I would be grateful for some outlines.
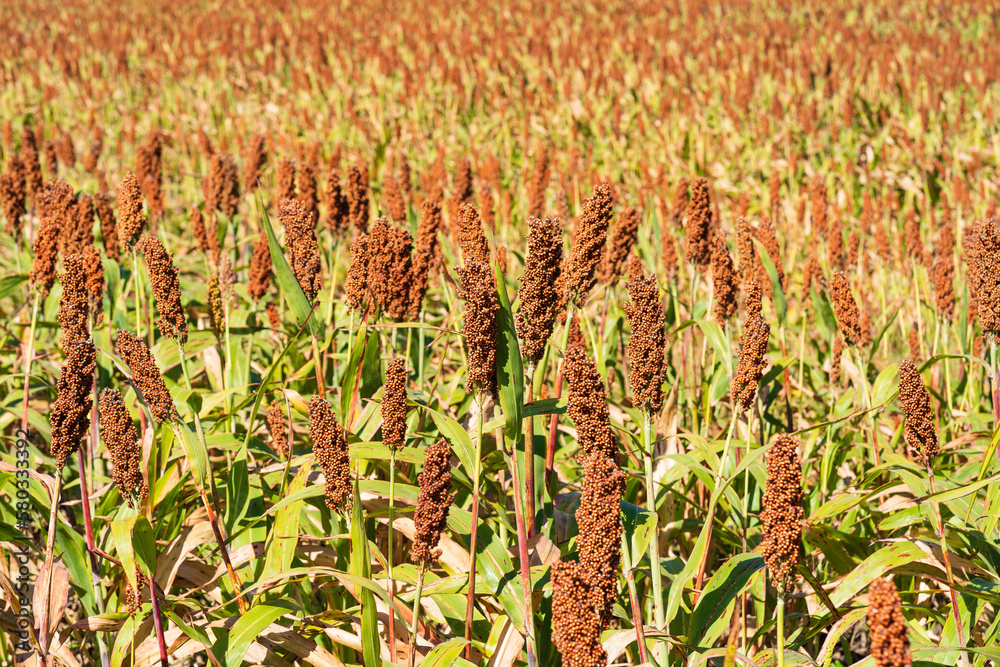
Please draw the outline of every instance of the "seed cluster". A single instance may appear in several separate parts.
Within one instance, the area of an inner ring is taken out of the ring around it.
[[[60,344],[64,351],[68,351],[78,341],[88,338],[89,334],[88,328],[90,304],[86,283],[86,274],[84,268],[82,255],[73,254],[65,257],[63,263],[64,270],[61,279],[63,290],[60,298],[57,319],[62,330]]]
[[[612,616],[612,607],[617,597],[617,573],[621,560],[621,503],[625,490],[626,474],[619,467],[615,457],[608,456],[601,452],[595,452],[585,461],[581,501],[576,517],[579,528],[578,545],[581,564],[589,570],[595,603],[599,609],[602,630],[609,626]]]
[[[830,293],[832,298],[833,308],[837,321],[838,327],[846,342],[850,345],[863,345],[863,336],[859,320],[860,314],[849,283],[843,271],[834,271],[830,284]]]
[[[451,452],[447,441],[441,440],[426,449],[422,473],[418,476],[419,492],[414,518],[415,530],[411,559],[415,563],[432,563],[440,557],[441,550],[438,546],[441,534],[445,529],[450,508],[456,494],[450,491],[451,483]]]
[[[870,653],[877,667],[909,667],[912,663],[912,659],[906,622],[902,612],[902,604],[895,585],[886,579],[879,577],[872,581],[869,588],[869,604],[867,619],[871,643]]]
[[[551,573],[553,588],[552,611],[553,639],[566,667],[606,667],[609,658],[601,641],[602,623],[595,605],[595,593],[588,568],[581,563],[570,561],[558,561],[552,565]]]
[[[617,281],[623,274],[636,239],[641,217],[636,207],[629,207],[622,210],[612,231],[608,248],[600,268],[599,277],[601,283],[607,284]]]
[[[528,214],[530,218],[540,219],[544,215],[546,191],[551,177],[549,150],[546,145],[540,145],[536,148],[534,166],[528,192]]]
[[[255,135],[248,141],[246,152],[244,158],[244,164],[243,187],[246,192],[250,192],[258,187],[261,173],[267,161],[268,156],[265,137],[261,135]]]
[[[687,261],[701,267],[708,265],[711,260],[711,236],[713,215],[709,193],[708,183],[705,178],[699,178],[692,184],[686,230],[687,240],[685,257]]]
[[[157,423],[179,420],[179,417],[162,375],[146,345],[131,332],[122,329],[117,332],[116,351],[130,369],[132,383],[150,409]]]
[[[663,403],[663,384],[666,378],[664,311],[655,276],[644,277],[641,261],[633,256],[629,269],[629,280],[627,286],[629,298],[623,305],[631,331],[627,349],[629,364],[629,379],[633,395],[633,404],[654,413],[658,413]]]
[[[955,308],[955,296],[953,280],[955,268],[953,252],[954,242],[954,235],[951,223],[945,223],[939,233],[933,272],[936,308],[939,316],[947,322],[953,321]]]
[[[383,444],[394,450],[403,447],[406,434],[406,386],[408,374],[405,362],[402,358],[396,358],[389,361],[386,366],[383,398],[381,404],[381,411],[383,419],[382,432]]]
[[[839,335],[835,340],[831,354],[831,365],[830,380],[831,384],[836,385],[840,384],[841,375],[842,371],[841,364],[842,355],[846,347],[842,339]]]
[[[33,259],[29,277],[31,286],[42,300],[47,297],[55,281],[56,275],[56,262],[58,254],[59,220],[55,217],[43,217],[33,245]]]
[[[91,339],[87,338],[73,342],[67,350],[66,360],[61,370],[57,385],[57,398],[51,409],[49,420],[51,429],[51,454],[56,460],[57,468],[62,469],[70,458],[77,450],[88,428],[93,401],[91,391],[93,386],[96,363],[96,349]]]
[[[711,266],[713,285],[713,309],[716,322],[725,328],[728,319],[736,313],[739,287],[739,280],[723,234],[719,230],[713,237],[711,243]]]
[[[441,204],[433,199],[425,199],[421,205],[421,218],[417,230],[417,237],[411,264],[409,318],[415,320],[419,317],[432,272],[439,268],[442,262],[440,245],[438,235],[442,222]]]
[[[765,251],[775,268],[779,282],[784,290],[787,286],[787,277],[784,272],[781,251],[774,224],[768,217],[761,219],[755,229],[756,236],[763,246]],[[771,280],[762,262],[758,262],[758,278],[766,287],[769,294],[771,290]]]
[[[490,259],[490,250],[482,226],[482,222],[476,207],[469,203],[462,203],[458,210],[458,220],[459,240],[462,254],[463,262],[476,261],[488,264]]]
[[[406,223],[406,203],[399,183],[391,173],[387,173],[383,179],[383,193],[386,203],[386,207],[392,219],[398,223]]]
[[[799,440],[794,436],[779,434],[774,439],[767,456],[767,474],[762,506],[763,539],[761,545],[761,551],[772,577],[781,585],[795,576],[800,559],[802,524],[804,514],[802,506],[801,465],[798,454]]]
[[[349,509],[352,497],[351,474],[348,447],[343,429],[330,409],[330,404],[324,399],[318,396],[314,396],[308,401],[310,425],[309,433],[312,440],[314,455],[324,474],[326,503],[330,509],[343,512]]]
[[[920,464],[930,468],[933,458],[939,451],[938,439],[929,394],[913,361],[905,358],[900,365],[898,373],[899,381],[899,397],[905,418],[904,438],[911,452]]]
[[[563,244],[561,226],[558,218],[547,218],[543,221],[537,218],[529,218],[528,249],[524,273],[521,279],[520,307],[516,317],[517,332],[523,342],[523,355],[536,364],[543,357],[546,345],[552,334],[561,303],[558,287],[563,257]]]
[[[611,426],[609,410],[604,386],[598,373],[595,361],[587,355],[586,349],[582,346],[568,346],[564,361],[563,374],[569,385],[569,393],[567,401],[567,413],[576,426],[578,444],[585,459],[597,454],[618,462],[618,440]]]
[[[679,227],[686,211],[688,207],[689,187],[688,180],[681,177],[673,187],[670,208],[670,213],[673,219],[674,224]]]
[[[211,157],[209,173],[206,183],[205,199],[207,211],[219,211],[230,219],[237,213],[241,199],[238,169],[235,160],[229,156],[217,154]]]
[[[0,176],[0,207],[3,211],[6,221],[6,228],[7,233],[18,238],[20,237],[23,220],[26,210],[26,197],[23,174],[20,168],[11,169],[11,162],[17,158],[12,158],[8,165],[8,171]],[[20,166],[19,160],[16,165]]]
[[[567,266],[564,270],[565,301],[579,307],[585,302],[590,291],[597,282],[596,273],[604,252],[608,227],[613,215],[613,204],[610,187],[606,181],[595,187],[592,197],[584,201],[581,214],[577,222]]]
[[[971,227],[969,242],[966,248],[966,260],[969,265],[970,293],[976,296],[976,314],[984,333],[995,339],[1000,333],[1000,225],[992,218],[982,222],[977,222]]]
[[[279,207],[287,200],[296,198],[296,172],[294,163],[291,160],[283,159],[278,162],[275,178],[275,184],[276,190],[275,197],[275,201]]]
[[[484,262],[472,260],[457,270],[463,287],[460,296],[466,303],[463,330],[468,351],[467,389],[476,388],[481,391],[494,389],[496,382],[496,361],[497,317],[499,306],[492,268]]]
[[[369,212],[369,202],[367,190],[367,168],[364,175],[358,165],[352,165],[348,168],[347,177],[347,198],[349,209],[349,216],[351,223],[357,231],[363,233],[367,231]]]
[[[312,303],[322,287],[321,261],[314,223],[307,210],[298,199],[285,199],[279,206],[279,218],[285,228],[285,242],[290,254],[292,272],[307,298]]]
[[[157,237],[146,235],[136,244],[136,249],[143,253],[147,264],[148,274],[160,317],[157,321],[157,327],[162,335],[169,338],[176,338],[180,345],[184,345],[187,340],[188,327],[181,301],[181,293],[177,268],[173,262],[173,256],[167,252]]]
[[[119,188],[117,199],[118,228],[117,233],[121,255],[129,253],[139,239],[146,227],[146,218],[143,211],[143,196],[138,179],[135,174],[129,172],[125,176]]]
[[[331,232],[337,235],[347,232],[351,223],[350,210],[348,199],[341,185],[341,180],[336,170],[331,166],[328,173],[323,192],[323,197],[327,207],[326,228]]]
[[[101,392],[99,402],[100,426],[100,435],[109,453],[113,468],[113,479],[121,494],[133,507],[137,507],[142,498],[148,497],[148,486],[142,475],[142,450],[134,424],[120,392],[113,388],[106,388]]]
[[[248,295],[257,302],[266,294],[272,278],[272,262],[267,235],[261,231],[254,246],[249,272],[249,280],[247,286]]]
[[[767,363],[766,357],[770,331],[770,325],[759,315],[746,320],[740,342],[739,361],[731,382],[730,390],[734,407],[744,412],[748,411],[753,405],[753,400]]]
[[[272,448],[277,455],[283,458],[287,457],[289,453],[288,433],[288,429],[284,407],[280,400],[275,400],[271,402],[266,411],[266,418],[268,429],[270,435]]]
[[[118,227],[111,201],[111,197],[103,191],[93,198],[94,209],[100,225],[103,246],[109,259],[118,260],[120,256],[120,249],[118,237]]]

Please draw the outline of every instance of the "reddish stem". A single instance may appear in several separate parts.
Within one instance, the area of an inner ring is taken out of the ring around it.
[[[168,667],[168,658],[166,645],[159,602],[154,581],[150,576],[149,581],[154,625],[159,649],[160,659],[162,667]]]
[[[553,414],[550,418],[545,467],[546,483],[550,496],[554,500],[556,495],[554,467],[554,454],[556,437],[558,426],[558,414]],[[556,376],[554,388],[554,398],[558,399],[561,397],[562,383],[562,367],[561,363]]]
[[[633,621],[635,626],[637,643],[640,656],[640,662],[644,664],[649,663],[645,641],[644,629],[634,576],[634,572],[631,568],[626,574],[630,599],[630,605],[632,609],[633,617]]]
[[[530,539],[535,534],[535,490],[534,467],[534,417],[527,417],[524,458],[525,462],[525,511],[526,537]],[[531,403],[533,399],[532,364],[529,368],[527,387],[527,403]]]

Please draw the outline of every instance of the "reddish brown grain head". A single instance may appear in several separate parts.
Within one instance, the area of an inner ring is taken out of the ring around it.
[[[321,262],[314,222],[308,210],[296,199],[285,199],[279,207],[279,218],[285,229],[285,243],[290,252],[290,263],[292,271],[308,300],[312,302],[322,287]]]
[[[905,418],[904,438],[912,454],[920,464],[929,468],[932,464],[933,458],[939,451],[938,441],[931,404],[930,396],[912,359],[903,359],[898,370],[899,384],[899,397]]]
[[[58,238],[60,233],[59,220],[54,217],[43,217],[33,245],[33,256],[32,265],[29,276],[31,286],[42,300],[47,297],[55,281],[56,273],[56,262],[58,254]]]
[[[833,303],[833,308],[837,321],[838,327],[846,342],[850,345],[864,345],[864,338],[860,324],[860,312],[845,274],[841,271],[834,271],[829,284],[831,298]]]
[[[954,236],[951,224],[947,223],[940,228],[933,270],[935,289],[935,302],[938,315],[947,322],[953,321],[955,306],[954,275],[955,268],[953,251],[954,247]]]
[[[404,360],[398,357],[389,361],[386,367],[381,412],[383,420],[382,430],[383,444],[393,450],[397,450],[404,446],[406,433],[406,416],[407,412],[406,401],[406,386],[408,374]]]
[[[344,432],[326,400],[318,396],[314,396],[308,401],[310,426],[309,431],[315,457],[324,474],[326,503],[330,509],[345,513],[350,507],[352,496],[351,476],[348,447]]]
[[[65,257],[63,261],[64,270],[60,278],[63,289],[60,299],[57,319],[62,330],[60,344],[66,354],[79,341],[89,337],[88,327],[90,308],[90,298],[87,291],[86,282],[86,276],[82,254],[73,254]]]
[[[248,143],[244,161],[243,187],[246,192],[250,193],[258,187],[260,181],[261,173],[267,161],[268,156],[265,137],[261,135],[254,135]]]
[[[91,410],[93,405],[92,390],[96,365],[96,349],[91,339],[85,338],[73,342],[67,351],[66,360],[61,369],[57,385],[57,398],[51,409],[49,417],[51,432],[51,454],[56,460],[57,468],[62,469],[70,458],[77,450],[89,427]]]
[[[558,561],[552,565],[553,598],[552,603],[552,623],[553,639],[560,654],[564,667],[606,667],[609,658],[601,641],[602,623],[597,607],[599,603],[591,579],[590,569],[581,563],[570,561]]]
[[[464,203],[459,206],[458,217],[459,240],[462,253],[463,262],[475,261],[489,264],[490,257],[489,246],[482,226],[482,222],[476,207],[469,203]]]
[[[578,307],[582,306],[597,281],[597,270],[604,253],[608,227],[613,215],[613,205],[609,183],[605,181],[595,187],[592,197],[584,201],[573,238],[571,250],[564,276],[565,301]]]
[[[111,198],[107,193],[101,192],[93,198],[94,209],[100,225],[103,248],[108,258],[117,261],[120,256],[120,248],[118,236],[118,227]]]
[[[284,201],[296,198],[296,172],[294,163],[291,160],[283,159],[278,162],[275,178],[275,201],[279,207]]]
[[[563,373],[569,385],[569,392],[567,402],[567,413],[576,426],[578,446],[585,458],[597,454],[618,461],[618,440],[611,426],[609,409],[604,386],[593,359],[587,355],[586,349],[582,346],[568,346],[564,362]]]
[[[804,513],[802,507],[801,465],[798,452],[799,440],[793,436],[781,434],[774,438],[767,456],[767,475],[762,505],[763,538],[760,548],[771,575],[783,587],[796,574],[800,559],[802,524]]]
[[[711,266],[713,285],[713,309],[716,322],[725,327],[728,320],[736,313],[739,288],[739,278],[737,274],[724,237],[721,231],[717,231],[713,236],[711,246]]]
[[[419,492],[414,518],[415,530],[411,559],[414,563],[427,565],[434,562],[442,555],[439,547],[440,537],[446,526],[450,508],[456,494],[450,491],[451,483],[451,450],[446,440],[442,440],[426,448],[422,474],[418,476]]]
[[[465,300],[465,314],[463,324],[463,332],[468,350],[467,363],[467,386],[470,390],[475,388],[479,391],[492,391],[496,384],[497,315],[499,306],[492,268],[487,263],[471,260],[457,270],[463,287],[459,295]]]
[[[129,368],[131,375],[131,382],[150,409],[157,423],[177,420],[179,417],[160,370],[146,345],[132,333],[126,330],[120,329],[117,334],[116,351]]]
[[[347,179],[347,197],[351,224],[360,232],[367,232],[369,213],[369,202],[367,188],[367,168],[362,174],[362,169],[357,165],[352,165],[348,168]]]
[[[663,384],[665,380],[665,348],[664,311],[655,276],[644,277],[641,261],[636,257],[631,260],[627,287],[629,298],[623,305],[631,331],[627,349],[629,364],[629,378],[633,396],[633,404],[655,414],[661,409],[663,401]]]
[[[279,457],[286,458],[289,454],[288,428],[284,405],[281,400],[274,400],[269,405],[266,412],[266,420],[273,450]]]
[[[604,285],[617,281],[624,273],[628,263],[628,259],[636,240],[641,217],[639,211],[634,207],[628,207],[621,212],[611,233],[611,237],[599,271],[599,279]]]
[[[608,627],[612,618],[612,608],[617,596],[619,567],[621,560],[621,503],[625,489],[626,474],[620,469],[615,458],[596,451],[587,457],[584,466],[584,475],[580,506],[575,515],[579,528],[578,544],[580,564],[589,570],[594,602],[598,608],[602,631]]]
[[[142,451],[137,432],[130,414],[119,391],[113,388],[106,388],[101,392],[99,403],[100,425],[100,435],[111,458],[113,469],[113,480],[122,496],[134,507],[138,507],[142,499],[148,497],[148,486],[142,475]]]
[[[249,272],[249,280],[247,286],[248,295],[257,302],[266,294],[272,278],[272,263],[267,235],[261,231],[254,246]]]
[[[705,178],[699,178],[692,184],[686,229],[687,239],[685,256],[687,261],[702,267],[707,266],[711,259],[711,234],[713,215],[709,192],[708,183]]]
[[[537,218],[529,218],[528,249],[525,270],[521,280],[520,307],[516,317],[517,332],[523,343],[523,353],[533,363],[539,362],[544,355],[545,347],[553,331],[561,300],[558,290],[563,256],[563,243],[561,226],[558,219],[547,218],[543,221]]]
[[[902,613],[902,604],[895,585],[882,577],[873,580],[869,588],[869,604],[867,619],[871,644],[870,653],[877,667],[910,667],[912,660],[906,621]]]
[[[770,331],[770,326],[757,312],[757,316],[748,318],[744,324],[744,330],[740,340],[740,348],[739,361],[731,382],[730,390],[735,409],[745,412],[751,408],[767,361],[766,357]]]
[[[432,273],[442,262],[440,244],[437,236],[442,223],[441,206],[439,202],[431,199],[425,199],[421,205],[421,218],[418,225],[416,242],[411,265],[409,317],[413,321],[419,317]]]
[[[181,292],[177,268],[174,264],[172,255],[167,252],[157,237],[146,235],[135,246],[145,257],[150,282],[160,316],[157,322],[157,326],[161,334],[169,338],[176,338],[179,344],[183,346],[187,339],[188,328],[181,300]]]
[[[138,180],[135,174],[129,172],[125,176],[119,188],[117,199],[118,227],[117,232],[121,254],[129,253],[138,241],[146,227],[146,217],[143,211],[143,197]]]

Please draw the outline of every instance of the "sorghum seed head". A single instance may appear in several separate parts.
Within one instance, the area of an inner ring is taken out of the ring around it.
[[[462,286],[461,296],[466,302],[463,330],[468,350],[468,367],[467,388],[477,387],[479,391],[491,390],[495,387],[496,379],[497,314],[499,306],[492,268],[487,263],[472,260],[467,262],[458,271]]]
[[[713,216],[707,179],[699,177],[692,186],[692,190],[686,229],[687,233],[686,260],[699,266],[705,266],[710,263],[711,255],[710,240]]]
[[[739,280],[724,237],[720,230],[713,237],[711,243],[711,265],[713,284],[713,308],[716,322],[725,328],[727,320],[735,314],[737,309],[737,298],[739,286]]]
[[[520,307],[516,317],[517,332],[523,341],[523,352],[528,359],[536,363],[541,360],[547,343],[552,334],[561,303],[558,286],[563,258],[563,245],[561,225],[558,218],[547,218],[543,221],[537,218],[529,218],[528,249],[525,270],[521,280]]]
[[[146,218],[143,212],[143,196],[138,179],[135,174],[129,172],[125,176],[119,188],[117,199],[118,227],[117,234],[122,254],[129,253],[144,231],[146,224]]]
[[[142,475],[142,452],[136,429],[128,410],[119,391],[113,388],[106,388],[101,392],[99,401],[100,433],[111,458],[113,467],[113,479],[121,494],[133,507],[137,507],[142,498],[148,497],[148,486]]]
[[[843,271],[834,271],[830,284],[830,290],[834,311],[840,331],[849,345],[863,345],[863,337],[859,321],[860,313],[849,283]]]
[[[731,382],[730,390],[735,409],[745,412],[750,409],[765,367],[767,363],[766,356],[770,330],[770,326],[761,316],[746,319],[744,326],[744,330],[740,340],[740,348],[739,361]]]
[[[585,458],[598,454],[618,461],[618,440],[611,426],[609,410],[604,387],[595,363],[582,346],[568,346],[564,361],[563,373],[569,385],[569,392],[567,404],[567,413],[576,425],[578,445]]]
[[[347,197],[349,208],[349,214],[351,222],[358,231],[363,233],[367,231],[369,212],[369,202],[367,190],[367,167],[363,175],[358,165],[352,165],[348,168],[347,181]]]
[[[458,217],[459,238],[462,254],[463,262],[476,261],[488,264],[490,256],[489,247],[482,226],[482,222],[476,207],[469,203],[462,203],[459,208]]]
[[[931,466],[933,458],[939,451],[938,441],[929,394],[912,359],[904,359],[900,365],[898,373],[899,381],[899,397],[905,418],[904,438],[911,452],[919,463],[927,467]]]
[[[322,287],[321,260],[318,248],[314,222],[307,209],[296,199],[286,199],[279,205],[279,218],[285,229],[285,242],[290,252],[291,269],[308,300],[312,302]]]
[[[600,283],[607,284],[617,281],[625,271],[631,251],[636,239],[641,217],[636,207],[628,207],[621,212],[611,234],[610,242],[600,268]]]
[[[604,667],[609,660],[601,641],[602,623],[598,612],[589,569],[581,563],[570,561],[557,561],[552,567],[553,600],[552,609],[553,639],[566,667]]]
[[[601,629],[607,629],[612,617],[612,607],[617,597],[618,571],[621,559],[621,547],[622,525],[620,517],[622,500],[625,490],[626,474],[619,467],[615,457],[610,457],[601,452],[595,452],[588,456],[584,465],[584,476],[580,507],[576,512],[579,534],[577,541],[580,557],[580,563],[590,571],[590,580],[601,620]]]
[[[92,390],[96,365],[96,349],[91,339],[85,338],[73,342],[72,346],[67,350],[66,361],[61,370],[57,385],[57,399],[52,406],[50,416],[51,438],[51,454],[55,457],[57,467],[61,470],[72,455],[77,451],[90,423],[90,415],[93,403]]]
[[[266,411],[266,417],[268,429],[271,439],[272,448],[277,455],[281,457],[287,457],[289,453],[288,450],[288,429],[284,407],[280,400],[276,400],[271,402]]]
[[[781,434],[774,438],[767,456],[767,475],[762,505],[763,540],[760,548],[771,574],[781,586],[796,574],[800,558],[803,511],[802,506],[801,465],[798,454],[799,440],[793,436]]]
[[[877,667],[909,667],[913,662],[909,643],[907,625],[902,613],[902,604],[895,586],[892,582],[880,577],[871,582],[869,589],[869,604],[867,619],[871,644],[870,653]]]
[[[383,421],[382,430],[383,444],[394,450],[401,448],[405,444],[406,428],[406,386],[408,374],[404,360],[400,358],[394,358],[387,363],[385,374],[384,391],[381,406]]]
[[[116,349],[130,370],[132,383],[150,409],[157,423],[178,420],[179,416],[168,391],[162,374],[157,366],[153,357],[146,345],[131,332],[121,329],[117,335]]]
[[[417,235],[411,266],[410,295],[409,317],[414,320],[418,318],[427,289],[431,273],[437,269],[442,263],[441,251],[438,235],[442,221],[441,206],[438,201],[431,199],[425,199],[421,205],[421,219],[418,224]]]
[[[451,452],[447,441],[442,440],[426,448],[423,470],[417,479],[420,489],[414,516],[415,530],[411,559],[415,563],[430,563],[435,561],[442,555],[438,545],[441,534],[445,528],[450,508],[456,494],[450,491],[451,481]]]
[[[79,340],[85,339],[89,337],[88,329],[90,305],[90,301],[86,286],[86,274],[84,270],[83,257],[79,254],[73,254],[65,257],[63,263],[64,270],[60,278],[63,286],[62,294],[60,298],[57,319],[62,329],[60,344],[64,352],[68,352]]]
[[[94,197],[94,208],[100,224],[102,240],[105,252],[109,259],[118,260],[120,256],[120,250],[117,225],[110,195],[102,192]]]
[[[249,280],[247,288],[248,295],[256,301],[260,300],[267,292],[272,276],[272,263],[267,235],[261,231],[254,246],[249,272]]]
[[[56,275],[56,263],[58,252],[58,239],[60,231],[59,220],[54,217],[43,217],[33,245],[33,256],[32,267],[29,274],[31,286],[36,290],[42,300],[47,297],[55,281]]]
[[[173,263],[173,256],[166,251],[162,244],[156,237],[147,235],[142,237],[136,245],[136,249],[143,253],[147,264],[148,274],[160,316],[157,322],[157,326],[161,334],[169,338],[176,338],[182,347],[186,341],[188,329],[182,304],[179,279],[177,269]]]
[[[318,396],[314,396],[309,400],[310,434],[313,444],[313,452],[324,474],[326,503],[331,510],[346,512],[350,506],[352,497],[351,477],[348,447],[344,432],[326,400]]]
[[[663,403],[663,384],[665,380],[665,348],[664,311],[655,276],[644,277],[641,261],[633,256],[629,269],[629,280],[627,287],[629,298],[623,305],[631,331],[627,349],[629,364],[629,377],[633,395],[633,405],[642,407],[652,413],[658,413]]]
[[[565,271],[565,300],[579,306],[584,303],[590,291],[596,283],[596,272],[604,252],[608,227],[613,214],[613,205],[609,184],[605,181],[595,187],[592,197],[584,201],[581,215],[578,220],[567,267]]]

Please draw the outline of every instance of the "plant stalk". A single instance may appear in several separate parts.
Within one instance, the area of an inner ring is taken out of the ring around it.
[[[482,467],[482,446],[485,396],[483,389],[478,389],[476,395],[475,402],[477,406],[476,446],[475,468],[472,481],[473,487],[469,561],[470,565],[469,575],[464,638],[468,642],[464,650],[465,660],[472,660],[472,628],[474,612],[476,569],[477,530],[479,517],[479,484]]]
[[[424,560],[419,568],[414,600],[413,616],[410,633],[411,647],[408,663],[409,667],[413,667],[417,650],[418,623],[421,599],[423,589],[425,574],[428,568],[428,564]]]
[[[657,630],[663,631],[665,624],[665,612],[663,604],[663,597],[662,574],[660,565],[659,544],[659,521],[656,504],[656,496],[653,473],[652,414],[647,407],[643,412],[643,455],[644,461],[647,510],[653,514],[654,526],[652,538],[649,545],[649,552],[653,594],[654,598],[654,617]],[[666,665],[666,651],[661,648],[659,655],[659,661],[660,665]]]

